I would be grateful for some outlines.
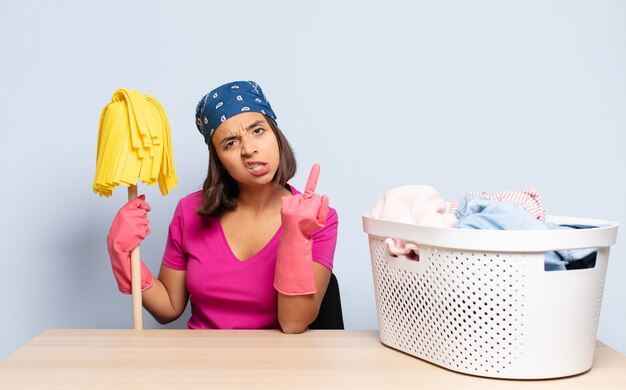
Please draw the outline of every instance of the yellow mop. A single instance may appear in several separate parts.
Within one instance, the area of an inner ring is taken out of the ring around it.
[[[128,197],[129,201],[137,197],[137,182],[141,180],[142,184],[153,185],[158,182],[160,192],[165,196],[177,184],[177,179],[173,164],[173,154],[171,150],[171,138],[169,122],[162,106],[155,98],[135,90],[119,89],[112,95],[112,101],[105,106],[100,117],[97,151],[96,170],[93,186],[94,192],[102,196],[110,196],[114,188],[120,184],[128,186]],[[131,278],[133,301],[133,321],[135,329],[142,329],[142,310],[140,264],[139,246],[131,251]]]

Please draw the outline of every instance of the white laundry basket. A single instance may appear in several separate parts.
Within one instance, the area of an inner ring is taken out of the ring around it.
[[[372,218],[367,215],[363,217],[363,230],[368,233],[381,343],[451,370],[474,375],[498,378],[533,379],[562,377],[580,373],[592,368],[597,329],[610,246],[615,243],[618,226],[616,222],[551,216],[547,220],[560,224],[582,224],[602,227],[586,229],[534,231],[503,231],[438,228],[390,222]],[[544,271],[544,253],[549,250],[598,248],[595,268],[561,271]],[[387,237],[419,244],[419,260],[391,256],[384,241]]]

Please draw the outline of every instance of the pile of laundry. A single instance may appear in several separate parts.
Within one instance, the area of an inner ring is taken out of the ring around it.
[[[560,225],[547,221],[540,195],[536,188],[530,187],[522,191],[500,191],[490,195],[483,192],[469,192],[460,200],[446,201],[435,188],[425,185],[410,185],[390,189],[380,198],[371,213],[371,217],[384,220],[432,227],[474,229],[505,230],[547,230],[593,228],[597,226],[581,225]],[[545,271],[591,268],[595,266],[596,248],[551,251],[545,253]],[[419,259],[419,246],[415,243],[388,238],[386,243],[390,253],[394,256],[405,256],[412,259]]]

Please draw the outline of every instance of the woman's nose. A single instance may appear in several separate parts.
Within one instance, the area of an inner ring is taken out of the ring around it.
[[[241,147],[241,151],[242,155],[252,155],[256,153],[258,148],[257,147],[256,142],[249,137],[245,137],[242,141]]]

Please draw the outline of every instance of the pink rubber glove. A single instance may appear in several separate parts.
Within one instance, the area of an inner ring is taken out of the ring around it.
[[[150,210],[150,206],[145,201],[145,196],[142,195],[130,201],[120,209],[114,219],[106,240],[113,272],[117,282],[119,291],[124,294],[131,294],[131,275],[130,252],[139,245],[142,240],[150,234],[147,215]],[[142,291],[144,291],[152,286],[154,279],[150,271],[142,261],[141,264],[141,283]]]
[[[320,167],[317,163],[312,168],[303,194],[299,194],[283,197],[281,210],[282,230],[278,251],[274,283],[276,290],[285,295],[298,295],[311,294],[316,292],[312,255],[312,241],[311,234],[325,225],[329,210],[329,201],[327,197],[316,194],[315,189],[319,177]]]

